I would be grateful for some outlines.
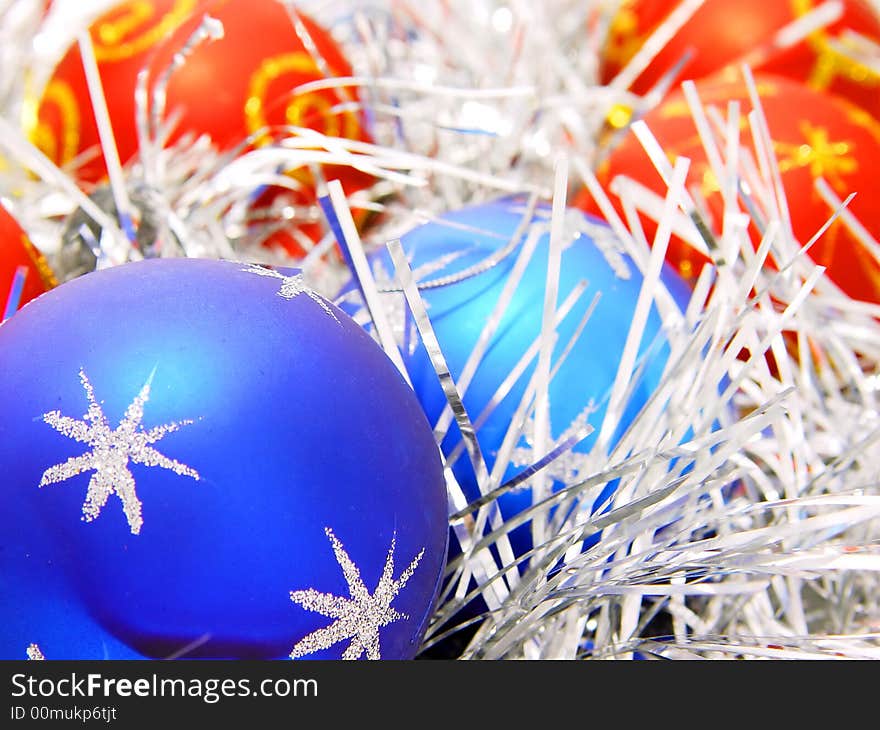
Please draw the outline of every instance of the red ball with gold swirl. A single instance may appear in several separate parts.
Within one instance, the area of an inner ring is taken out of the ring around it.
[[[137,74],[147,66],[151,71],[151,84],[156,84],[207,14],[223,22],[223,39],[201,42],[171,76],[167,86],[167,114],[180,113],[180,118],[168,142],[172,143],[185,134],[209,135],[218,149],[227,150],[263,129],[289,125],[309,127],[326,134],[360,140],[370,139],[361,122],[356,93],[351,87],[297,93],[298,86],[330,77],[351,76],[352,68],[329,33],[300,11],[295,24],[282,4],[275,0],[131,0],[116,7],[93,23],[90,30],[117,146],[123,164],[138,152],[135,95]],[[57,66],[28,125],[33,140],[56,163],[63,166],[90,149],[98,155],[72,171],[80,182],[95,183],[107,175],[78,45],[74,44]],[[272,131],[257,138],[257,145],[269,140]]]
[[[880,165],[880,124],[858,106],[784,78],[756,74],[758,93],[766,118],[789,209],[793,234],[804,245],[834,213],[815,189],[815,179],[822,177],[841,200],[853,192],[858,193],[848,208],[875,239],[880,237],[880,210],[873,198],[877,170]],[[710,165],[684,95],[678,90],[644,117],[645,122],[671,160],[683,155],[691,160],[687,186],[696,188],[705,200],[716,232],[721,228],[723,205],[717,177]],[[826,267],[829,277],[855,299],[880,303],[880,263],[839,217],[808,252],[814,261]],[[663,196],[667,189],[635,135],[630,132],[600,168],[597,174],[606,190],[615,176],[625,175]],[[741,78],[725,76],[695,82],[703,106],[715,106],[724,114],[730,101],[740,102],[740,145],[756,155],[746,116],[751,109],[747,87]],[[676,236],[671,241],[668,257],[684,277],[693,281],[708,258]],[[583,191],[575,202],[586,210],[596,210],[591,197]],[[642,220],[650,241],[657,225],[643,214]],[[755,243],[760,237],[753,219],[749,230]],[[620,201],[612,194],[616,206]]]
[[[18,303],[19,307],[57,285],[57,281],[46,259],[30,240],[25,232],[4,206],[0,204],[0,317],[2,315],[17,272],[19,267],[24,267],[26,274],[23,287]]]
[[[692,54],[679,79],[697,79],[706,77],[728,65],[748,61],[754,70],[766,71],[804,82],[812,88],[844,96],[880,118],[880,73],[862,61],[864,40],[880,44],[880,18],[866,0],[842,0],[842,14],[835,22],[815,30],[794,45],[782,50],[773,46],[774,37],[779,30],[823,5],[822,0],[705,0],[673,36],[630,87],[635,93],[644,94],[690,50]],[[623,0],[612,22],[602,57],[601,80],[606,84],[620,71],[664,20],[682,4],[682,0]]]

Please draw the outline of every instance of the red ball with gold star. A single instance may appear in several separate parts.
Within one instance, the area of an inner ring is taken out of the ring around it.
[[[145,69],[150,75],[150,90],[158,89],[178,55],[185,48],[208,14],[223,24],[223,38],[201,41],[185,53],[185,61],[167,77],[165,115],[180,114],[168,141],[173,143],[186,134],[208,135],[219,150],[228,150],[255,134],[255,144],[266,143],[285,125],[311,128],[329,135],[367,141],[368,135],[361,122],[356,92],[350,87],[299,90],[306,84],[353,73],[339,46],[325,29],[299,10],[289,13],[278,0],[139,0],[122,3],[95,21],[89,30],[120,158],[124,164],[138,152],[135,93],[138,74]],[[43,93],[33,118],[27,121],[32,139],[56,164],[66,165],[87,151],[98,155],[76,167],[74,174],[81,182],[96,183],[107,174],[78,44],[74,44],[60,62]]]
[[[36,248],[19,224],[3,205],[0,205],[0,318],[3,314],[19,270],[24,276],[23,285],[18,296],[18,308],[56,285],[57,281],[43,254]]]
[[[841,14],[835,21],[815,29],[792,45],[784,47],[776,40],[779,31],[823,5],[823,0],[705,0],[675,32],[630,87],[635,93],[644,94],[687,53],[691,54],[679,78],[683,80],[704,78],[730,64],[748,63],[755,70],[770,72],[804,82],[812,88],[841,95],[862,106],[876,116],[880,116],[880,73],[865,62],[865,40],[880,44],[880,18],[866,0],[841,0]],[[624,0],[612,21],[602,58],[601,81],[609,83],[643,46],[654,31],[684,5],[680,0]]]
[[[842,201],[851,193],[858,193],[848,208],[873,237],[880,235],[880,210],[872,199],[877,167],[880,163],[880,124],[863,110],[839,98],[817,92],[801,84],[773,75],[756,75],[757,90],[766,119],[791,219],[792,231],[800,243],[805,245],[835,212],[816,190],[816,179],[823,178]],[[722,229],[723,203],[717,175],[709,163],[688,104],[682,92],[675,92],[643,118],[645,123],[671,160],[683,155],[691,160],[687,185],[704,199],[716,234]],[[851,297],[880,303],[880,262],[839,217],[808,251],[813,261],[826,267],[829,277]],[[614,178],[623,174],[662,196],[668,189],[632,131],[601,166],[597,176],[608,191]],[[741,78],[723,77],[696,82],[696,88],[704,108],[716,107],[723,115],[730,101],[740,102],[740,145],[756,159],[755,146],[746,119],[751,107],[747,86]],[[684,277],[693,281],[708,258],[677,236],[672,237],[668,257]],[[591,197],[584,191],[576,202],[588,211],[596,209]],[[650,241],[657,225],[646,215],[640,216]],[[761,238],[753,218],[749,229],[755,243]],[[619,205],[619,199],[612,194],[612,201]],[[740,209],[746,209],[740,196]]]

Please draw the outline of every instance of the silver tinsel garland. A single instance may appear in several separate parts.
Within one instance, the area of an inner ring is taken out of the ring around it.
[[[468,505],[449,472],[450,524],[463,552],[449,563],[444,590],[425,642],[424,655],[481,658],[880,658],[880,306],[850,300],[806,255],[786,227],[777,169],[749,188],[768,225],[757,251],[746,233],[749,216],[737,194],[744,168],[736,159],[719,161],[728,217],[716,242],[724,260],[703,270],[686,314],[675,309],[658,273],[672,230],[690,230],[697,214],[684,183],[688,162],[669,163],[642,122],[634,127],[670,186],[665,200],[656,201],[626,178],[614,182],[628,215],[619,219],[592,172],[608,148],[607,114],[622,105],[640,112],[657,102],[656,94],[638,98],[626,90],[627,80],[663,39],[667,24],[610,86],[598,85],[598,57],[617,2],[477,0],[418,3],[401,0],[296,3],[330,29],[352,62],[354,77],[310,84],[296,93],[331,85],[357,90],[374,139],[369,145],[293,127],[266,146],[218,153],[207,139],[185,139],[170,148],[163,145],[169,117],[144,125],[140,159],[123,169],[125,196],[139,222],[138,237],[155,245],[132,247],[110,188],[88,197],[26,141],[19,122],[28,98],[45,83],[58,57],[111,1],[54,2],[46,19],[30,0],[0,0],[0,156],[0,196],[64,277],[146,255],[214,257],[301,267],[310,285],[331,298],[352,273],[338,260],[329,228],[301,260],[261,245],[267,227],[323,220],[319,210],[270,209],[260,226],[248,202],[266,184],[292,184],[276,171],[309,168],[324,192],[321,164],[349,166],[373,174],[376,183],[346,199],[329,184],[335,214],[345,221],[349,206],[375,212],[374,223],[359,232],[344,227],[346,245],[356,252],[380,248],[414,226],[452,209],[514,191],[560,203],[585,184],[646,279],[641,311],[656,303],[671,350],[663,381],[620,441],[608,446],[626,399],[635,357],[622,358],[604,423],[590,423],[601,435],[559,492],[536,489],[533,507],[505,523],[498,514],[496,499],[513,485],[490,479],[480,501]],[[408,307],[422,337],[432,333],[418,290],[435,272],[410,269],[398,255],[396,272],[357,272],[375,295],[374,323],[398,328]],[[737,130],[723,110],[704,106],[690,86],[691,111],[720,150]],[[532,450],[533,484],[566,459],[585,431],[574,431],[549,448]],[[506,534],[523,522],[531,524],[537,547],[528,555],[514,560]],[[547,395],[549,372],[538,376],[521,409],[524,432],[535,401]],[[875,253],[880,247],[833,198],[832,207]],[[636,213],[655,208],[661,225],[649,243]],[[575,222],[557,213],[548,222],[553,248]],[[602,510],[590,510],[605,485],[616,478],[620,484]],[[193,43],[209,42],[221,29],[207,19]],[[475,597],[486,605],[479,615],[459,613]],[[638,312],[629,336],[636,345],[643,336]],[[752,137],[769,148],[767,136],[756,122]],[[510,448],[496,473],[523,453]],[[540,351],[553,336],[552,323],[536,344]],[[680,4],[683,18],[701,4],[691,0]],[[460,382],[449,393],[451,406],[461,403]],[[586,551],[580,544],[601,530],[601,539]],[[816,186],[829,200],[834,195],[821,179]]]

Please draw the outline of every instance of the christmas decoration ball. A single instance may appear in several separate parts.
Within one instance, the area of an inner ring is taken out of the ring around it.
[[[758,93],[767,122],[786,197],[794,236],[805,245],[835,212],[818,194],[814,182],[822,177],[842,201],[852,192],[858,193],[847,208],[873,236],[880,230],[880,209],[873,203],[874,171],[880,162],[880,124],[857,106],[778,76],[764,74],[756,75]],[[684,156],[691,160],[687,185],[695,187],[706,201],[716,234],[721,230],[723,207],[717,177],[710,166],[683,93],[675,92],[644,117],[644,122],[670,157]],[[853,298],[880,303],[880,264],[841,219],[837,219],[808,252],[816,263],[826,267],[829,277]],[[616,175],[628,176],[663,196],[667,189],[635,135],[630,132],[597,172],[606,189]],[[748,90],[740,76],[726,76],[698,81],[696,87],[703,106],[715,106],[725,114],[728,102],[738,101],[742,120],[752,108]],[[675,236],[669,247],[669,258],[685,277],[694,279],[708,258]],[[755,156],[755,146],[747,125],[741,131],[740,143]],[[581,194],[575,202],[589,211],[594,205],[588,193]],[[650,240],[657,226],[645,215],[642,219]],[[752,218],[749,230],[756,245],[761,236]]]
[[[20,267],[24,267],[25,275],[18,299],[18,306],[23,305],[57,284],[55,276],[44,256],[34,245],[14,217],[0,203],[0,317],[16,284],[16,275]]]
[[[880,42],[880,17],[866,0],[841,0],[841,16],[829,25],[815,29],[798,42],[785,48],[773,46],[774,38],[779,31],[823,5],[822,0],[783,0],[768,3],[761,0],[705,0],[662,48],[629,88],[643,95],[686,55],[691,54],[680,74],[679,79],[698,79],[706,77],[728,65],[748,62],[755,70],[775,73],[806,83],[815,89],[845,96],[877,116],[880,111],[880,75],[865,59],[868,53],[860,44]],[[682,4],[677,0],[623,0],[611,23],[601,62],[602,83],[609,83],[636,54],[648,39]]]
[[[566,213],[566,237],[562,254],[557,307],[584,281],[589,285],[557,329],[558,337],[553,352],[554,367],[570,344],[597,293],[595,308],[549,386],[551,439],[555,445],[587,423],[595,429],[566,455],[545,469],[557,486],[574,483],[590,470],[586,455],[597,441],[643,279],[636,264],[621,250],[619,241],[606,222],[571,209]],[[538,244],[462,400],[477,429],[477,438],[490,472],[538,361],[533,358],[503,400],[481,424],[481,413],[541,333],[549,246],[550,208],[540,205],[526,235],[539,237]],[[512,196],[451,211],[402,235],[401,243],[416,276],[423,283],[439,278],[459,279],[459,274],[495,255],[511,240],[527,210],[524,197]],[[444,286],[422,288],[421,295],[447,365],[457,383],[513,269],[518,252],[514,251],[492,267]],[[401,300],[398,307],[392,299],[403,294],[384,293],[412,383],[430,421],[436,423],[447,403],[432,365]],[[616,443],[660,382],[669,352],[657,306],[652,307],[639,348],[638,363],[643,370],[631,380],[632,390],[612,440]],[[533,423],[529,423],[503,479],[508,480],[536,461],[531,450]],[[468,500],[479,496],[477,480],[464,452],[452,466]],[[506,493],[498,501],[503,515],[510,518],[532,503],[529,488]],[[689,295],[686,284],[665,264],[661,279],[683,311]],[[387,252],[373,253],[373,265],[389,287],[393,269]],[[522,554],[531,547],[528,524],[510,533],[515,553]],[[447,457],[460,445],[461,433],[454,422],[441,445]]]
[[[154,259],[101,270],[64,283],[0,326],[0,455],[6,511],[26,511],[45,554],[58,563],[67,555],[64,577],[95,622],[132,650],[149,658],[168,657],[188,646],[187,657],[246,658],[410,658],[415,654],[435,600],[448,544],[446,491],[438,449],[417,399],[383,352],[354,321],[306,287],[298,270],[274,270],[222,260]]]
[[[147,71],[151,98],[166,83],[166,116],[180,114],[168,141],[172,144],[185,134],[208,135],[219,150],[228,150],[269,126],[276,128],[285,125],[308,127],[333,136],[367,140],[359,113],[351,108],[357,94],[349,88],[314,90],[297,95],[297,87],[326,77],[351,76],[351,67],[331,35],[298,9],[295,24],[282,3],[275,0],[153,0],[121,3],[94,22],[89,30],[120,158],[124,164],[138,152],[135,95],[138,73]],[[73,45],[62,59],[43,92],[34,119],[26,120],[32,140],[56,163],[63,166],[90,149],[98,154],[73,171],[79,180],[92,184],[105,176],[106,170],[78,43]],[[207,15],[223,24],[223,37],[189,45]],[[255,139],[258,145],[273,135],[269,131]]]

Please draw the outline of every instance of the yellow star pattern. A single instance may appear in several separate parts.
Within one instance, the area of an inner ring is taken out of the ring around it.
[[[849,55],[843,50],[838,49],[832,42],[827,29],[823,27],[816,30],[808,35],[806,41],[815,54],[816,60],[808,79],[808,85],[817,90],[827,90],[839,76],[858,84],[876,86],[880,83],[880,77],[873,69],[856,59],[855,54]],[[815,8],[816,4],[813,0],[791,0],[793,15],[799,19]]]
[[[842,177],[857,172],[858,163],[854,155],[855,145],[850,141],[832,141],[827,129],[821,126],[814,126],[808,121],[802,121],[799,126],[805,141],[799,144],[786,143],[774,141],[774,148],[777,154],[780,172],[784,173],[796,169],[808,167],[813,178],[824,177],[838,191],[845,192],[848,188]]]
[[[700,181],[700,193],[706,198],[721,191],[720,184],[714,171],[708,162],[702,162],[695,166],[695,173]]]
[[[633,7],[635,0],[624,0],[610,25],[604,54],[606,61],[616,67],[621,68],[631,59],[643,44],[645,40],[645,36],[639,32],[638,16]]]

